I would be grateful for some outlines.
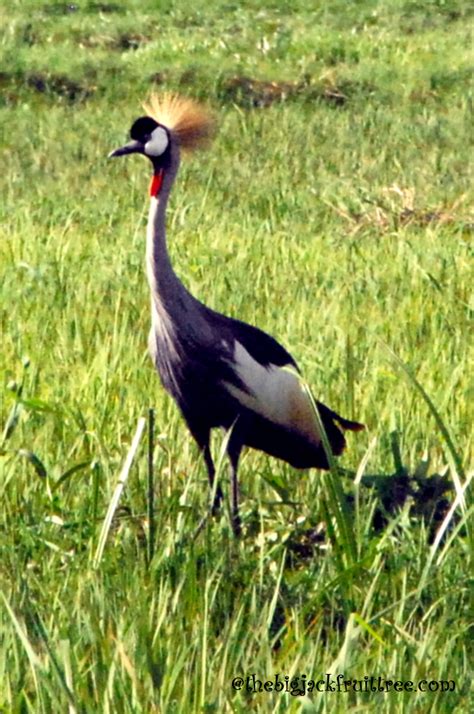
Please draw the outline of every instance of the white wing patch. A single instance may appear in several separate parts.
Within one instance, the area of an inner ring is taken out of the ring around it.
[[[163,127],[157,126],[153,131],[149,140],[144,147],[146,154],[150,156],[159,156],[163,154],[167,147],[169,142],[168,136],[166,131]]]
[[[274,365],[264,366],[254,359],[240,343],[235,341],[234,362],[232,366],[240,380],[246,385],[248,392],[226,382],[224,384],[227,390],[243,405],[272,422],[297,432],[318,446],[321,441],[311,404],[296,375],[286,369]]]

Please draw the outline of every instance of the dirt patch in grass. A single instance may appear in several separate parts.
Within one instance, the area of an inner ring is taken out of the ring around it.
[[[64,16],[75,13],[80,9],[76,3],[57,3],[51,4],[52,3],[41,6],[41,11],[47,15]]]
[[[64,16],[71,15],[77,13],[91,14],[96,13],[110,14],[115,13],[124,13],[124,8],[116,3],[97,2],[99,3],[92,2],[85,5],[73,2],[65,3],[51,3],[43,5],[40,9],[44,13],[49,15]]]
[[[382,196],[373,197],[365,196],[361,200],[364,207],[357,211],[339,206],[329,205],[333,210],[346,220],[349,226],[348,235],[352,236],[356,235],[368,227],[375,228],[382,234],[389,232],[402,226],[425,227],[431,225],[454,225],[460,228],[463,232],[470,233],[474,230],[474,215],[462,214],[460,209],[463,197],[450,206],[430,208],[417,205],[414,189],[393,185],[382,189]]]
[[[467,23],[474,12],[473,8],[464,2],[455,2],[445,3],[438,2],[427,8],[421,3],[412,2],[406,4],[400,17],[399,22],[399,29],[406,34],[413,34],[448,26],[452,23],[460,21]]]
[[[150,42],[150,38],[138,33],[122,33],[111,43],[110,47],[119,51],[136,50],[141,46]]]
[[[93,88],[89,86],[88,87],[64,75],[59,75],[40,73],[33,73],[25,76],[25,84],[40,93],[48,93],[64,99],[69,102],[74,103],[88,98],[93,92]]]
[[[358,82],[346,80],[337,81],[329,79],[314,81],[308,75],[297,81],[269,81],[256,79],[246,76],[234,76],[222,79],[218,91],[221,101],[236,104],[243,107],[259,107],[264,108],[276,103],[280,103],[294,99],[301,99],[305,101],[322,101],[337,106],[343,106],[358,94],[368,95],[375,92],[374,86]]]
[[[97,3],[92,2],[87,5],[85,11],[90,13],[94,12],[98,12],[106,14],[117,13],[124,13],[124,7],[116,3],[105,3],[101,2]]]
[[[168,81],[168,74],[165,72],[161,71],[153,73],[149,78],[149,80],[154,86],[159,86],[163,84]]]
[[[104,48],[120,52],[135,50],[151,41],[152,39],[140,33],[124,32],[116,36],[106,35],[89,35],[82,37],[79,41],[79,46],[85,48]]]
[[[240,106],[255,107],[266,107],[278,102],[282,102],[291,97],[301,94],[303,88],[299,82],[284,82],[257,80],[246,76],[235,76],[222,81],[219,93],[222,100],[226,102],[230,102]]]
[[[17,100],[20,90],[26,87],[31,89],[40,94],[51,95],[71,103],[83,101],[92,95],[96,91],[96,86],[92,84],[87,84],[79,82],[65,75],[41,72],[19,73],[12,73],[2,72],[0,75],[0,87],[2,88],[3,98],[8,102],[13,102]]]

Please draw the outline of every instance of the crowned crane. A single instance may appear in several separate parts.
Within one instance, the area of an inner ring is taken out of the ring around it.
[[[167,250],[165,221],[168,201],[180,164],[181,150],[193,150],[205,144],[212,135],[213,120],[201,105],[188,98],[167,94],[160,97],[155,95],[143,106],[147,114],[135,120],[130,131],[131,141],[109,154],[110,158],[139,153],[151,161],[153,171],[150,187],[150,204],[147,228],[146,257],[147,275],[151,293],[151,329],[149,337],[149,349],[164,387],[175,399],[191,433],[203,455],[214,500],[213,511],[219,507],[222,497],[220,485],[214,486],[215,471],[210,448],[210,431],[216,427],[223,427],[229,434],[226,448],[231,468],[231,521],[234,534],[239,535],[241,528],[239,509],[238,462],[243,447],[247,446],[263,451],[300,469],[312,467],[328,469],[328,461],[311,402],[297,375],[298,367],[292,356],[274,338],[255,327],[212,310],[193,297],[175,274]],[[363,425],[344,418],[321,403],[317,402],[320,418],[333,454],[340,455],[345,446],[345,439],[340,428],[355,431],[363,429]]]

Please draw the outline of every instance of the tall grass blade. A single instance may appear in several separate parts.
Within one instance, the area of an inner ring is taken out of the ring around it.
[[[102,558],[106,542],[113,518],[115,512],[125,485],[146,424],[146,419],[141,417],[138,422],[137,429],[123,467],[118,479],[117,484],[108,508],[101,531],[97,548],[93,563],[93,567],[98,567]]]
[[[33,612],[32,615],[34,619],[35,627],[43,643],[51,662],[60,686],[68,701],[69,705],[69,710],[71,714],[76,714],[77,710],[77,703],[73,693],[69,687],[63,670],[60,665],[50,644],[50,639],[41,618],[37,612]]]
[[[308,385],[301,379],[301,384],[311,403],[319,433],[320,433],[324,449],[330,469],[322,475],[321,479],[326,486],[328,491],[327,500],[329,512],[334,518],[336,525],[337,545],[344,557],[347,566],[351,565],[356,561],[357,555],[351,514],[347,502],[336,463],[324,427],[316,402]]]
[[[465,476],[462,464],[462,461],[448,430],[436,407],[424,388],[418,381],[411,370],[389,346],[382,339],[380,342],[388,352],[402,371],[409,381],[416,389],[425,401],[443,437],[447,447],[452,467],[451,471],[454,484],[457,493],[461,500],[461,506],[464,510],[465,505],[461,483],[461,479],[465,480]]]
[[[148,414],[148,470],[147,491],[148,495],[147,500],[148,524],[148,565],[152,560],[154,552],[155,536],[154,484],[154,439],[155,417],[154,409],[150,407]]]
[[[4,606],[9,616],[15,630],[27,656],[35,685],[36,692],[39,692],[37,673],[37,669],[41,667],[41,662],[29,640],[28,636],[23,626],[17,618],[6,597],[2,591],[0,595],[3,601]]]
[[[72,672],[71,659],[71,648],[69,639],[62,639],[59,644],[63,662],[64,666],[64,673],[66,684],[71,693],[74,691],[73,676]],[[69,702],[69,714],[77,714],[77,710],[75,705],[71,702]]]

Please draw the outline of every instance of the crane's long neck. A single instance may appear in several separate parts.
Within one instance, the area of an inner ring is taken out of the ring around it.
[[[210,331],[202,306],[186,289],[175,274],[170,261],[166,241],[166,209],[169,195],[179,167],[179,147],[173,146],[169,165],[164,171],[162,184],[158,197],[151,198],[147,230],[147,272],[151,295],[152,327],[152,355],[154,351],[154,339],[158,338],[168,346],[162,354],[170,354],[179,355],[183,345],[198,344],[212,341],[214,337]]]
[[[173,154],[168,168],[164,171],[161,189],[157,198],[151,196],[147,229],[147,244],[146,259],[148,280],[151,292],[152,304],[158,307],[162,305],[166,308],[173,305],[186,292],[173,270],[169,257],[166,240],[166,209],[171,189],[179,167],[179,158],[178,149]]]

